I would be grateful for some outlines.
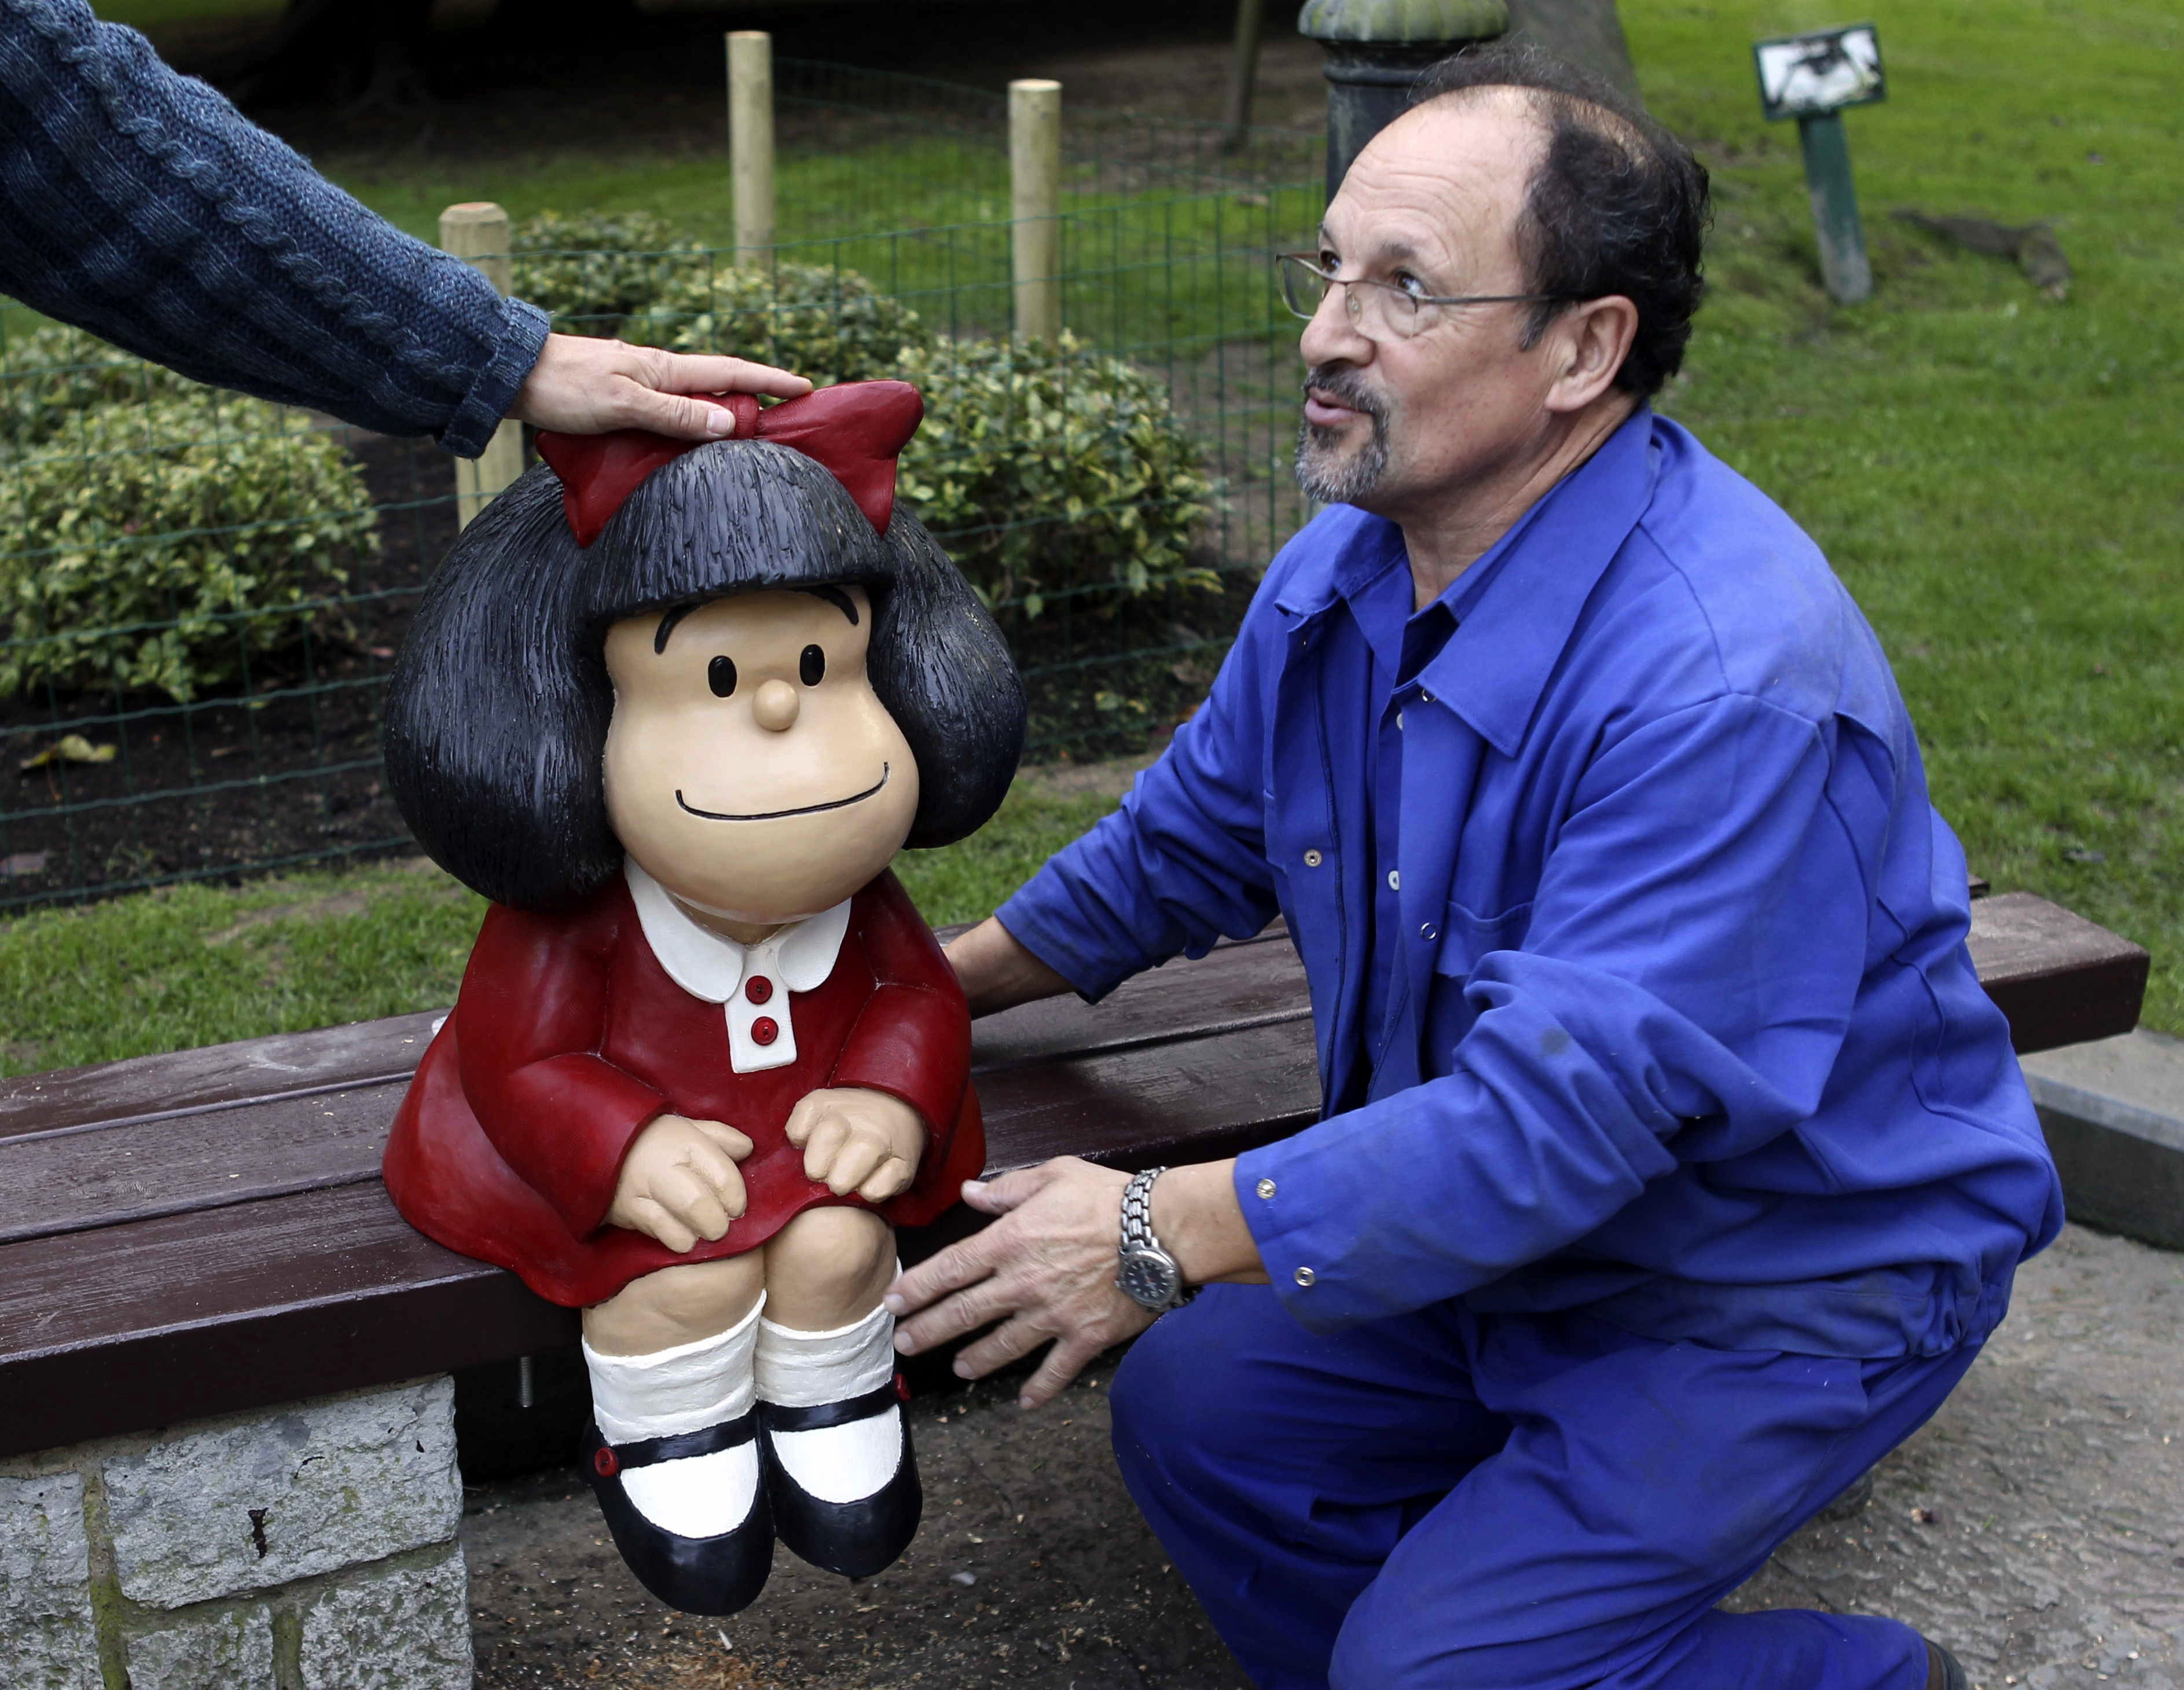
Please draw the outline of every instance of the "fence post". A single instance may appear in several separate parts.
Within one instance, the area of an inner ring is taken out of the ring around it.
[[[1010,148],[1012,195],[1012,267],[1016,336],[1021,340],[1057,341],[1061,327],[1061,228],[1058,219],[1061,166],[1061,83],[1053,81],[1024,78],[1009,85]]]
[[[738,262],[757,262],[774,243],[775,200],[775,144],[771,34],[760,31],[735,31],[726,35],[734,242]]]
[[[508,214],[495,203],[473,202],[449,205],[440,215],[440,247],[477,267],[501,293],[511,291],[511,226]],[[521,424],[506,418],[499,426],[482,455],[476,460],[456,459],[455,471],[459,526],[465,527],[497,495],[521,475],[525,467]]]

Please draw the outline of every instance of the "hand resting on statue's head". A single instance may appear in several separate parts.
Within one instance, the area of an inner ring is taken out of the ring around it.
[[[889,1094],[861,1087],[815,1090],[799,1101],[783,1129],[789,1143],[804,1149],[805,1177],[826,1185],[837,1197],[855,1192],[866,1202],[881,1202],[907,1188],[915,1176],[926,1142],[926,1128],[915,1109]]]
[[[744,1133],[719,1122],[663,1113],[638,1134],[624,1159],[607,1222],[652,1237],[672,1252],[689,1251],[700,1238],[717,1241],[746,1208],[745,1188],[737,1163],[752,1153],[753,1143]]]

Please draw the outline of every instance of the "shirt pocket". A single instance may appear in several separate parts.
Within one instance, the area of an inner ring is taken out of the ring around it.
[[[1519,949],[1529,929],[1533,904],[1529,901],[1489,918],[1477,915],[1452,901],[1446,906],[1433,967],[1437,974],[1458,982],[1468,978],[1481,958],[1493,951]]]

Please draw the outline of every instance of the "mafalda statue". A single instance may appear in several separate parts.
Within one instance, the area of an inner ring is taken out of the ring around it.
[[[583,1458],[618,1548],[654,1593],[687,1612],[735,1612],[760,1592],[777,1537],[811,1564],[857,1578],[889,1565],[914,1535],[922,1503],[881,1297],[897,1265],[891,1228],[933,1219],[983,1164],[966,1003],[949,965],[888,866],[899,850],[956,840],[992,814],[1012,777],[1024,732],[1024,696],[999,631],[919,522],[894,505],[894,457],[920,420],[920,396],[900,382],[838,386],[765,411],[739,400],[738,438],[691,448],[649,434],[539,438],[544,458],[464,532],[426,595],[393,678],[385,735],[390,784],[404,815],[432,857],[491,901],[452,1015],[429,1048],[395,1124],[384,1169],[396,1205],[422,1231],[455,1250],[510,1268],[544,1297],[581,1308],[595,1421]]]

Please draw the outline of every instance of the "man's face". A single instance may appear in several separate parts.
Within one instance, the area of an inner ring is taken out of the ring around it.
[[[1524,456],[1546,425],[1549,336],[1527,352],[1520,344],[1529,307],[1521,303],[1420,308],[1418,332],[1406,339],[1382,326],[1371,303],[1353,325],[1340,288],[1333,288],[1303,334],[1300,348],[1309,367],[1297,455],[1297,476],[1307,494],[1325,502],[1348,502],[1400,522],[1429,516],[1484,477]],[[1391,282],[1429,296],[1521,294],[1530,290],[1515,247],[1515,225],[1546,135],[1523,97],[1512,91],[1489,90],[1409,111],[1374,138],[1354,162],[1322,224],[1319,264],[1333,275]]]

